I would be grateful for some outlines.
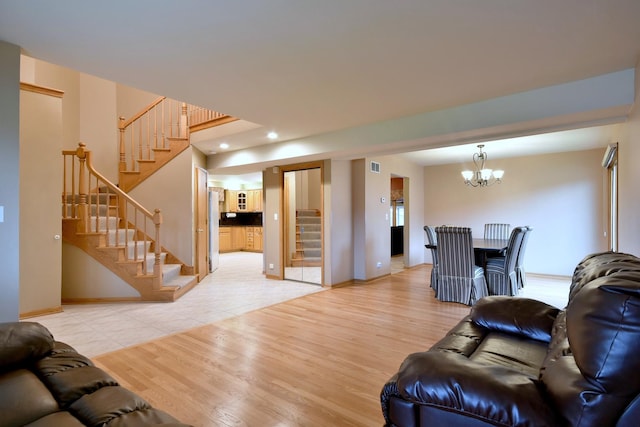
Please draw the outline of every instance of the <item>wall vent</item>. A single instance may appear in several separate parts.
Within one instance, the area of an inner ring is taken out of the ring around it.
[[[370,164],[370,171],[374,173],[380,173],[380,164],[379,162],[371,161]]]

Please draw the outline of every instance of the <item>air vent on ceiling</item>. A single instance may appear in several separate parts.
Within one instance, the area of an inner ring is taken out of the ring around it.
[[[370,164],[370,171],[374,173],[380,173],[380,164],[379,162],[371,161]]]

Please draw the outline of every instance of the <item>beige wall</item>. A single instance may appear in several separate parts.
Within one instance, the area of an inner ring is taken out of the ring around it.
[[[619,146],[619,251],[630,253],[640,257],[640,192],[639,188],[640,182],[640,145],[640,108],[637,102],[640,98],[640,61],[636,68],[636,101],[629,118],[620,135]]]
[[[92,161],[95,168],[108,179],[113,182],[118,182],[118,161],[119,155],[116,102],[116,85],[112,82],[85,74],[80,74],[80,140],[86,144],[88,149],[92,151]]]
[[[75,149],[80,141],[80,73],[76,71],[21,55],[21,81],[60,90],[64,92],[64,96],[62,100],[62,139],[63,149]]]
[[[329,285],[334,285],[351,281],[354,277],[354,251],[353,228],[353,206],[351,194],[352,182],[352,162],[347,160],[325,160],[324,165],[324,186],[323,190],[324,202],[324,259],[325,263],[324,276],[324,284]]]
[[[378,159],[384,168],[383,172],[389,174],[389,182],[392,176],[399,177],[403,177],[404,205],[405,218],[404,235],[404,263],[405,267],[410,267],[424,263],[424,232],[423,228],[424,224],[424,168],[408,161],[404,157],[394,156],[389,156]],[[388,209],[390,206],[389,195],[387,201]]]
[[[62,97],[49,95],[22,90],[20,98],[20,285],[20,314],[35,313],[61,309],[61,246],[60,185],[62,181],[62,170],[59,163],[51,160],[59,158],[62,148]]]
[[[20,148],[19,133],[19,117],[20,95],[19,87],[20,77],[20,47],[0,41],[0,112],[0,152],[0,206],[3,211],[3,222],[0,222],[0,288],[2,295],[0,299],[0,321],[17,321],[19,312],[20,262],[20,213],[19,202],[20,198],[19,167],[19,152]]]
[[[70,244],[62,243],[62,256],[65,261],[62,270],[62,299],[83,299],[140,297],[140,295],[136,290],[81,249]]]
[[[604,214],[606,207],[603,194],[605,172],[601,165],[604,149],[492,160],[488,167],[505,170],[504,182],[485,188],[472,188],[464,185],[460,172],[463,168],[463,164],[426,167],[424,180],[425,206],[424,223],[430,225],[448,224],[471,227],[474,236],[482,236],[485,223],[495,222],[508,223],[513,226],[528,225],[533,227],[526,254],[525,265],[529,272],[557,275],[571,275],[575,266],[585,255],[606,249]],[[427,262],[431,262],[430,254],[426,254]]]
[[[263,213],[263,252],[266,275],[280,277],[283,261],[281,255],[283,234],[281,230],[281,224],[282,216],[281,212],[280,177],[280,173],[273,173],[272,168],[263,171],[263,196],[264,200]],[[273,264],[273,268],[269,267]]]
[[[353,162],[352,188],[354,241],[354,278],[358,280],[368,280],[391,273],[390,205],[391,177],[404,177],[405,193],[405,228],[404,263],[407,268],[424,263],[423,220],[423,195],[420,189],[423,178],[423,168],[396,156],[382,156],[375,158],[360,159]],[[380,173],[369,172],[372,159],[380,164]]]
[[[170,162],[131,191],[130,195],[152,213],[157,207],[161,210],[163,219],[161,240],[164,247],[188,265],[194,265],[193,254],[193,205],[192,200],[193,178],[192,149],[188,148]]]
[[[117,101],[116,105],[117,111],[117,117],[124,117],[125,119],[129,119],[143,108],[147,106],[157,99],[160,95],[144,91],[128,86],[116,83]]]

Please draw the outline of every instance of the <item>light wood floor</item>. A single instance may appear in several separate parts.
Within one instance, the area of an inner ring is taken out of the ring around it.
[[[380,389],[409,353],[426,350],[469,311],[469,307],[459,304],[438,302],[427,283],[430,267],[420,266],[365,284],[320,292],[94,358],[96,364],[109,372],[119,381],[154,405],[195,426],[382,426],[383,420],[379,400]]]

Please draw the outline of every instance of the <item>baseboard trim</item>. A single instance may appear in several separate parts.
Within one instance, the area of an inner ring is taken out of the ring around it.
[[[346,281],[330,285],[327,285],[327,287],[332,288],[339,288],[351,286],[354,284],[354,280],[348,280]]]
[[[139,297],[108,297],[104,298],[67,298],[62,300],[63,304],[94,304],[101,303],[138,302],[143,302],[144,300]],[[162,300],[158,302],[163,302]]]
[[[25,319],[35,317],[59,313],[63,312],[63,310],[62,306],[57,306],[55,307],[54,307],[43,309],[26,312],[22,313],[19,315],[19,319]]]

